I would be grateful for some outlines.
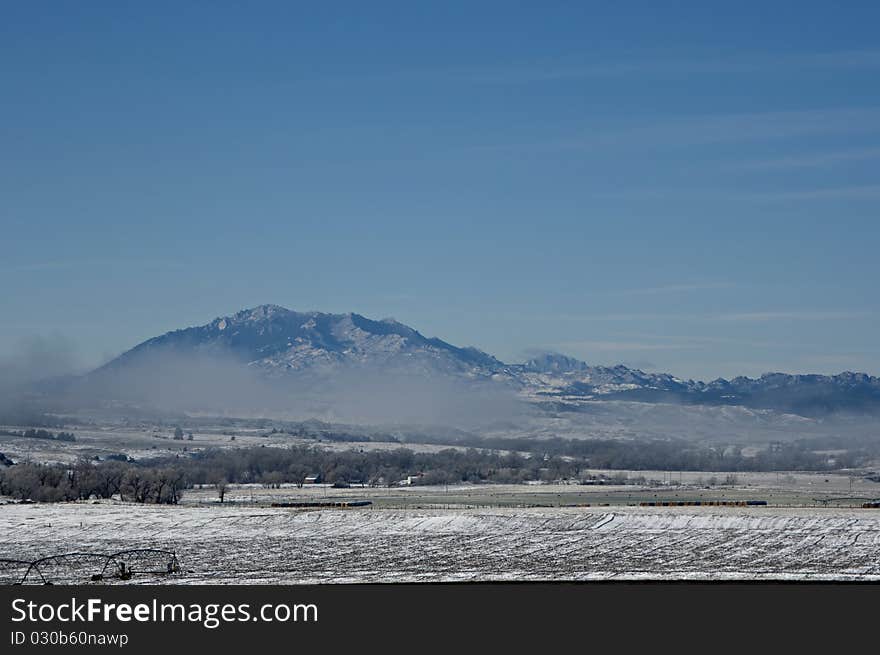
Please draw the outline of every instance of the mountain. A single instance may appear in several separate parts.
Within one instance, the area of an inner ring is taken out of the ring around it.
[[[505,368],[504,363],[475,348],[460,348],[436,338],[427,338],[417,331],[392,319],[375,321],[354,313],[334,314],[315,312],[297,312],[275,305],[263,305],[218,318],[206,325],[173,331],[145,341],[104,366],[98,372],[116,370],[160,356],[177,355],[232,358],[269,376],[277,376],[302,372],[330,374],[341,369],[394,369],[425,373],[480,377]]]
[[[263,305],[216,319],[205,325],[173,331],[143,342],[86,377],[92,380],[114,380],[117,387],[127,371],[140,371],[139,376],[181,377],[180,367],[172,370],[164,363],[184,359],[195,363],[221,358],[227,366],[214,377],[230,378],[230,371],[241,369],[264,380],[277,382],[309,380],[315,384],[340,379],[392,380],[401,377],[410,381],[441,379],[454,384],[485,383],[514,390],[525,400],[582,407],[600,400],[612,400],[693,405],[732,405],[812,416],[837,411],[880,413],[880,377],[848,372],[833,376],[768,373],[757,379],[742,377],[705,382],[681,379],[666,373],[649,373],[624,366],[594,366],[565,355],[546,353],[521,364],[507,364],[476,348],[458,347],[436,338],[429,338],[394,319],[372,320],[355,313],[339,314],[294,311],[275,305]]]
[[[840,411],[864,413],[880,413],[880,378],[861,373],[846,372],[836,375],[794,375],[782,373],[767,373],[758,378],[738,377],[728,380],[721,378],[708,382],[681,379],[666,373],[648,373],[623,366],[610,367],[567,364],[563,370],[556,363],[537,368],[533,360],[520,368],[535,398],[551,398],[571,403],[598,400],[622,400],[653,403],[669,403],[699,405],[729,405],[771,410],[808,416],[814,416]]]

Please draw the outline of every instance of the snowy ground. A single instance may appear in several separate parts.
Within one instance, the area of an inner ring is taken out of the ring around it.
[[[281,433],[268,435],[265,429],[234,429],[235,440],[220,428],[194,432],[193,441],[172,439],[173,429],[167,426],[148,429],[107,426],[100,428],[85,428],[70,425],[66,430],[75,432],[76,442],[59,442],[45,439],[27,438],[0,434],[0,451],[14,460],[54,463],[73,463],[80,457],[105,456],[122,453],[139,460],[160,457],[167,457],[210,448],[229,448],[264,447],[317,446],[330,450],[392,450],[403,447],[416,452],[436,452],[450,448],[465,450],[462,446],[374,441],[339,442],[308,439]],[[21,432],[31,427],[20,425],[0,425],[0,430]]]
[[[272,489],[260,484],[233,484],[227,487],[226,503],[267,505],[273,502],[313,502],[370,499],[376,508],[399,509],[433,508],[438,509],[455,509],[508,506],[521,507],[579,505],[628,505],[646,501],[766,500],[771,506],[798,507],[817,506],[826,501],[835,505],[860,507],[865,500],[880,499],[880,484],[863,478],[836,473],[757,473],[630,471],[591,470],[586,473],[643,480],[655,480],[656,484],[596,485],[562,484],[473,484],[400,486],[391,488],[355,485],[348,489],[334,489],[331,485],[311,484],[299,488],[291,482]],[[217,490],[211,485],[204,488],[186,490],[182,503],[217,505]],[[723,483],[729,475],[736,479],[734,486]],[[713,487],[707,484],[712,480],[718,482]]]
[[[436,510],[362,509],[308,511],[274,508],[236,507],[149,507],[107,503],[59,505],[0,505],[0,558],[24,560],[71,551],[105,552],[148,547],[175,550],[182,570],[169,578],[136,575],[132,582],[172,582],[177,584],[444,581],[477,580],[734,579],[880,580],[880,510],[687,507],[654,509],[642,507]],[[87,582],[89,571],[77,570],[68,575],[84,577]]]

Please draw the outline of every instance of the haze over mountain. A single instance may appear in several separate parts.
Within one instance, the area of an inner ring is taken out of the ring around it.
[[[263,305],[216,319],[205,325],[173,331],[143,342],[85,377],[83,382],[105,395],[132,398],[145,395],[155,402],[192,399],[196,406],[218,400],[252,408],[287,407],[309,400],[313,408],[331,402],[331,396],[361,397],[362,410],[379,418],[384,410],[399,416],[401,405],[412,405],[441,419],[449,413],[480,412],[484,405],[513,412],[512,398],[533,403],[555,402],[559,407],[581,407],[603,400],[721,406],[732,405],[813,416],[836,412],[880,412],[880,378],[851,371],[832,376],[768,373],[757,379],[742,377],[705,382],[681,379],[665,373],[649,373],[624,366],[593,366],[565,355],[547,353],[521,364],[507,364],[476,348],[458,347],[437,338],[429,338],[394,319],[372,320],[359,315],[293,311],[276,305]]]

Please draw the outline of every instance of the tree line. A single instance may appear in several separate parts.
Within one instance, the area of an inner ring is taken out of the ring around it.
[[[110,498],[118,495],[122,500],[142,503],[173,504],[179,502],[185,489],[195,485],[237,483],[258,483],[266,485],[294,483],[302,487],[307,477],[314,476],[325,483],[394,486],[407,476],[415,476],[415,484],[437,484],[461,482],[522,482],[526,480],[552,480],[577,476],[582,473],[585,462],[560,457],[528,458],[518,454],[502,454],[491,451],[447,449],[436,453],[417,453],[405,448],[388,451],[363,452],[356,450],[334,452],[311,446],[296,446],[289,448],[272,448],[212,449],[182,457],[178,456],[141,461],[93,460],[82,458],[72,465],[21,463],[0,469],[0,495],[43,502],[52,502]]]
[[[41,502],[55,502],[111,498],[118,495],[121,500],[143,503],[174,504],[179,503],[186,485],[186,472],[182,466],[148,466],[116,461],[95,462],[87,459],[80,459],[74,465],[22,463],[0,469],[0,494],[22,500],[26,499]]]
[[[713,448],[665,441],[631,442],[616,440],[552,440],[540,441],[540,448],[529,454],[510,449],[447,448],[436,452],[416,452],[410,449],[333,451],[310,445],[297,445],[286,448],[256,447],[232,449],[211,449],[187,454],[137,461],[121,456],[98,461],[80,458],[74,465],[21,463],[0,468],[0,495],[39,501],[68,501],[119,496],[123,500],[142,503],[173,504],[179,502],[185,489],[194,485],[239,483],[277,484],[292,483],[302,486],[310,475],[326,484],[362,484],[372,486],[394,486],[407,477],[415,484],[494,483],[521,483],[529,481],[575,480],[585,482],[596,479],[588,469],[723,471],[825,470],[852,466],[845,454],[836,454],[832,463],[828,456],[809,451],[796,444],[780,444],[747,458],[736,448]],[[522,440],[488,440],[493,444],[522,448]]]
[[[591,468],[629,470],[704,471],[762,472],[775,471],[819,471],[858,467],[866,464],[877,455],[877,448],[871,449],[865,444],[835,453],[834,458],[817,451],[821,447],[830,448],[832,443],[840,450],[841,443],[834,441],[820,443],[805,439],[774,444],[752,455],[746,455],[740,446],[702,444],[680,439],[577,439],[556,437],[543,439],[515,437],[474,437],[457,439],[458,444],[498,450],[529,452],[541,457],[569,457],[585,460]]]
[[[314,476],[325,483],[362,484],[373,486],[393,486],[408,476],[416,476],[415,484],[437,484],[463,482],[483,482],[514,483],[530,480],[551,480],[576,477],[584,472],[586,464],[584,460],[555,456],[529,457],[516,453],[509,453],[471,448],[466,450],[451,448],[432,453],[416,452],[407,448],[367,451],[352,449],[345,451],[332,451],[312,446],[301,445],[288,448],[274,448],[212,449],[193,454],[187,461],[189,479],[195,484],[212,483],[218,480],[239,483],[295,483],[301,487],[307,477]]]
[[[0,430],[0,436],[8,436],[70,442],[76,442],[75,433],[61,431],[56,434],[44,429],[31,429],[18,431],[12,430]]]

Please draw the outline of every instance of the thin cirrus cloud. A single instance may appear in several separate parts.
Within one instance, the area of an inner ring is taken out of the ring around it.
[[[742,284],[729,281],[696,281],[692,282],[671,283],[652,286],[636,286],[625,288],[598,290],[585,290],[579,294],[584,297],[608,297],[625,296],[678,294],[697,293],[703,291],[714,291],[722,289],[728,289],[741,288]]]
[[[871,147],[867,148],[857,148],[821,153],[812,153],[747,162],[740,164],[737,168],[748,170],[760,170],[764,171],[794,169],[828,167],[843,163],[865,161],[880,158],[880,147]]]
[[[880,131],[880,109],[873,107],[852,107],[782,111],[748,112],[680,117],[596,136],[596,140],[620,141],[634,139],[642,143],[698,144],[730,141],[779,139],[816,134]]]
[[[826,200],[830,201],[841,200],[847,201],[870,200],[880,197],[880,184],[825,186],[817,188],[783,189],[772,191],[745,191],[723,187],[675,187],[635,188],[610,191],[593,191],[588,194],[592,199],[613,201],[654,200],[674,201],[681,198],[686,198],[691,201],[714,202],[723,201],[729,203],[745,202],[751,205],[762,205],[782,203],[795,203]],[[627,294],[622,290],[619,294]]]
[[[680,335],[636,334],[631,333],[626,336],[635,339],[653,342],[691,343],[704,344],[708,346],[727,345],[745,345],[753,347],[787,348],[796,347],[813,347],[795,343],[791,341],[781,342],[756,339],[746,339],[738,337],[730,337],[714,335],[710,336]]]
[[[577,315],[573,314],[557,314],[550,316],[545,316],[541,318],[555,321],[590,322],[595,321],[599,322],[660,321],[710,321],[733,322],[804,321],[849,320],[876,316],[875,312],[859,311],[757,311],[755,312],[736,312],[717,314],[675,313],[614,313]]]
[[[855,367],[863,366],[865,361],[869,357],[868,353],[843,353],[839,354],[818,354],[804,355],[800,358],[804,364],[816,366],[822,366]]]
[[[172,260],[142,259],[131,258],[126,260],[118,259],[51,260],[46,260],[0,268],[0,273],[17,274],[35,273],[47,271],[81,270],[87,268],[103,268],[112,269],[122,267],[129,268],[140,268],[148,270],[158,269],[159,270],[184,268],[184,263]]]
[[[609,292],[605,295],[627,296],[642,295],[658,295],[682,293],[726,289],[734,288],[738,286],[732,283],[722,282],[716,283],[707,283],[675,284],[652,287],[627,289],[618,291]]]
[[[696,343],[658,343],[639,341],[616,341],[594,340],[580,340],[578,341],[569,341],[557,343],[553,346],[562,349],[571,349],[576,351],[597,352],[625,352],[704,349],[706,344]]]
[[[790,110],[686,115],[632,123],[593,124],[579,132],[557,137],[511,143],[482,144],[468,147],[468,151],[492,151],[511,152],[524,151],[547,152],[590,151],[611,147],[618,148],[630,146],[638,149],[671,147],[708,146],[723,143],[766,142],[818,135],[864,134],[880,132],[880,107],[864,106]]]
[[[858,185],[856,186],[843,186],[758,193],[749,193],[748,197],[757,200],[780,201],[793,201],[835,199],[852,199],[875,198],[880,197],[880,185]]]
[[[829,311],[767,311],[765,312],[749,312],[722,314],[717,316],[717,320],[726,321],[754,321],[758,322],[775,321],[815,321],[838,320],[849,320],[874,316],[872,312],[859,311],[855,312]]]
[[[433,75],[463,82],[504,85],[574,81],[581,79],[614,78],[630,76],[662,77],[683,75],[757,73],[761,74],[790,73],[800,71],[870,71],[880,68],[880,50],[866,49],[811,53],[769,53],[750,55],[733,54],[708,56],[703,53],[696,53],[686,57],[671,57],[660,54],[634,56],[628,59],[611,61],[556,60],[537,63],[463,71],[434,71]]]
[[[540,320],[545,320],[569,322],[593,322],[591,321],[608,322],[644,321],[677,319],[680,320],[698,320],[705,317],[703,315],[691,314],[647,313],[607,313],[603,314],[558,314],[534,316],[532,318]]]

